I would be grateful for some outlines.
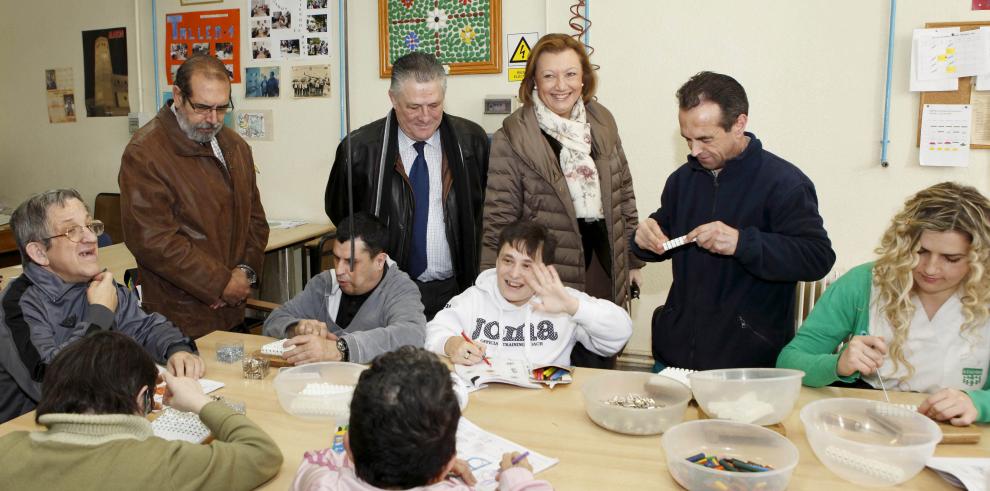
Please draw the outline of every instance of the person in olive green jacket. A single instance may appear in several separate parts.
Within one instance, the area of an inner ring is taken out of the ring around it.
[[[99,331],[74,343],[61,352],[49,367],[42,386],[42,398],[37,408],[36,421],[48,431],[14,432],[0,438],[0,480],[5,489],[219,489],[232,490],[256,488],[276,475],[283,459],[275,442],[251,421],[227,406],[204,395],[197,379],[163,374],[172,396],[170,405],[178,410],[196,412],[216,439],[208,445],[164,440],[155,436],[145,415],[152,409],[157,370],[153,361],[138,344],[122,334],[110,331]]]
[[[803,384],[818,387],[838,382],[863,383],[870,387],[931,394],[917,409],[933,419],[963,426],[975,422],[990,422],[990,241],[990,201],[972,187],[946,182],[927,188],[909,199],[883,236],[876,261],[857,266],[829,286],[792,341],[780,353],[776,366],[804,370]]]

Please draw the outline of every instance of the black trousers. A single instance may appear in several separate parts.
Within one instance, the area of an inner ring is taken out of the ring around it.
[[[432,320],[436,313],[443,309],[446,305],[458,292],[458,287],[456,278],[452,277],[447,279],[426,282],[414,281],[421,293],[421,300],[424,307],[424,311],[427,321]]]
[[[610,243],[606,223],[603,219],[590,222],[579,219],[578,224],[584,250],[586,271],[591,265],[593,257],[597,255],[600,265],[610,279],[612,274]],[[607,357],[599,355],[589,350],[579,342],[574,347],[571,354],[571,362],[574,366],[611,369],[615,367],[616,356]]]

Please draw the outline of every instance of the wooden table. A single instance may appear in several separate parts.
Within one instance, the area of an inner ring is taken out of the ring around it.
[[[275,252],[279,257],[280,263],[283,258],[286,264],[292,248],[300,245],[314,238],[319,237],[336,229],[332,225],[307,223],[293,228],[271,230],[265,252]],[[98,249],[99,262],[111,271],[117,281],[122,282],[125,271],[137,267],[136,260],[123,242]],[[6,286],[7,282],[21,274],[22,266],[18,265],[0,269],[0,289]],[[289,271],[287,267],[285,271],[286,276],[284,280],[287,285],[290,280]]]
[[[617,434],[598,427],[586,416],[580,389],[582,384],[593,377],[599,370],[582,368],[576,371],[574,384],[550,389],[532,390],[497,384],[471,394],[464,416],[484,429],[551,457],[560,459],[560,463],[538,475],[561,490],[610,490],[679,489],[666,468],[659,435],[638,437]],[[226,386],[216,393],[231,399],[246,402],[248,416],[268,432],[281,448],[285,459],[279,474],[264,487],[283,490],[289,486],[305,451],[330,446],[333,430],[330,423],[309,422],[289,415],[280,408],[272,383],[275,375],[274,369],[265,380],[243,380],[239,364],[227,365],[215,362],[215,346],[217,342],[239,339],[244,341],[246,352],[256,350],[271,338],[215,331],[197,342],[207,365],[207,377],[225,382]],[[877,391],[831,388],[817,389],[803,388],[798,405],[784,423],[787,435],[800,451],[800,460],[791,480],[789,489],[851,489],[853,485],[828,471],[814,455],[807,441],[798,415],[800,407],[818,399],[840,396],[879,399],[882,395]],[[974,445],[939,445],[935,455],[959,457],[986,457],[990,451],[990,432],[982,425],[982,442]],[[896,489],[953,489],[932,471],[927,469]],[[0,426],[0,436],[12,431],[37,429],[31,412]],[[890,393],[895,402],[917,403],[924,397],[920,394]],[[695,419],[697,415],[694,407],[688,407],[686,419]]]

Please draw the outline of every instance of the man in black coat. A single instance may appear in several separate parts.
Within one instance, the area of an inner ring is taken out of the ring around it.
[[[328,217],[336,224],[348,215],[348,192],[353,194],[354,212],[367,211],[378,217],[387,225],[389,234],[388,254],[416,283],[420,289],[427,319],[431,319],[455,295],[472,285],[478,273],[482,213],[488,166],[489,140],[484,130],[476,123],[444,113],[443,108],[447,74],[433,55],[413,51],[393,63],[389,95],[393,108],[386,117],[355,130],[339,144],[326,188],[325,205]],[[346,160],[349,139],[350,145],[353,186],[348,190]]]

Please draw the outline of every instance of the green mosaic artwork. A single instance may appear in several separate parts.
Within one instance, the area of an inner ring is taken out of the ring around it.
[[[491,45],[491,0],[388,0],[388,54],[389,66],[395,60],[411,51],[423,51],[432,53],[444,64],[479,62],[488,62],[492,60]]]

